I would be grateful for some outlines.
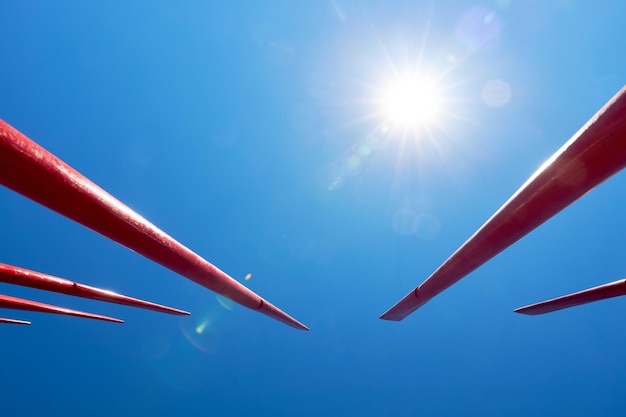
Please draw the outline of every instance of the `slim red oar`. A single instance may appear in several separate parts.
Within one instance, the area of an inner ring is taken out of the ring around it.
[[[400,321],[421,306],[511,245],[602,182],[626,166],[626,87],[624,87],[568,141],[534,173],[526,183],[472,236],[431,275],[420,285],[382,315],[382,319]]]
[[[11,265],[0,263],[0,282],[2,282],[39,289],[75,296],[143,308],[165,313],[183,315],[188,315],[189,313],[185,311],[141,300],[118,294],[114,292],[92,287],[65,279]]]
[[[580,305],[610,298],[626,295],[626,279],[616,281],[556,298],[541,302],[518,308],[514,311],[518,313],[530,315],[536,315],[543,314]]]
[[[31,323],[32,322],[21,320],[12,319],[6,318],[0,318],[0,323],[5,324],[15,324],[30,325]]]
[[[0,119],[0,183],[13,190],[111,239],[199,284],[249,308],[260,312],[298,329],[309,329],[256,294],[178,242],[55,156]]]
[[[124,323],[120,319],[89,313],[79,311],[56,306],[4,295],[0,295],[0,308],[13,309],[49,313],[66,315],[84,318],[96,319],[99,320],[120,323]]]

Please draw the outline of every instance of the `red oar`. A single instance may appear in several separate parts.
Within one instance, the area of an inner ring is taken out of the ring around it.
[[[0,120],[0,183],[17,192],[105,236],[166,267],[238,303],[267,315],[298,329],[308,328],[257,295],[159,229],[154,225],[106,192],[65,163],[6,123]]]
[[[0,318],[0,323],[5,324],[15,324],[30,325],[31,323],[32,322],[27,321],[11,319],[7,318]]]
[[[188,312],[133,298],[118,294],[113,292],[92,287],[61,278],[38,272],[18,267],[0,263],[0,282],[30,287],[60,293],[103,301],[148,309],[171,314],[188,315]]]
[[[533,174],[530,178],[493,216],[427,279],[381,316],[382,319],[399,321],[511,245],[602,182],[626,166],[626,87],[619,92],[568,141]]]
[[[514,312],[530,315],[537,315],[551,312],[567,308],[597,301],[610,298],[626,295],[626,279],[616,281],[595,287],[549,300],[518,308]]]
[[[101,315],[83,312],[41,303],[0,294],[0,308],[32,311],[68,315],[77,317],[88,318],[112,322],[123,323],[122,320]]]

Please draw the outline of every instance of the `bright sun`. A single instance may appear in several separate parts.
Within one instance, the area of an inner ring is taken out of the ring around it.
[[[388,120],[395,125],[405,128],[409,128],[424,127],[429,124],[435,122],[438,115],[441,110],[441,99],[438,88],[435,81],[425,77],[417,76],[414,76],[399,80],[389,86],[384,95],[382,102],[383,110]]]

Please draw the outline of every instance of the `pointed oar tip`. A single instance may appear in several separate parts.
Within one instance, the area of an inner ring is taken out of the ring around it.
[[[385,312],[378,318],[390,321],[401,321],[419,308],[433,297],[420,297],[418,294],[418,288],[416,288],[409,293]]]
[[[190,315],[191,313],[183,310],[159,304],[151,302],[133,298],[124,296],[120,296],[117,300],[111,300],[109,301],[117,302],[121,304],[125,304],[129,306],[142,308],[162,313],[177,315]]]
[[[282,315],[280,317],[278,316],[271,316],[286,324],[293,328],[300,330],[309,331],[309,327],[300,322],[287,314],[281,311]]]
[[[534,305],[530,305],[517,308],[514,311],[515,313],[527,315],[537,315],[542,314],[542,312],[536,310],[537,304],[532,304]]]
[[[265,300],[261,299],[261,303],[258,310],[262,313],[286,324],[296,329],[308,331],[309,329],[308,327],[281,310],[272,304]]]
[[[379,319],[390,321],[394,321],[398,322],[403,320],[415,310],[412,310],[408,312],[397,308],[394,306],[381,315],[380,314]]]
[[[296,321],[296,323],[294,323],[294,328],[301,330],[308,331],[310,331],[309,327],[301,323]]]
[[[152,310],[158,312],[176,315],[190,315],[191,313],[187,311],[175,308],[162,305],[149,302],[138,303],[133,305],[133,306]]]
[[[401,321],[402,319],[403,318],[398,318],[393,315],[393,311],[392,313],[389,309],[388,311],[379,316],[379,320],[380,319],[388,321]]]
[[[108,302],[146,309],[163,313],[178,315],[190,315],[190,313],[186,311],[147,301],[127,296],[111,291],[85,285],[78,283],[72,283],[71,291],[64,291],[67,294],[84,297],[98,300]]]
[[[123,324],[121,323],[124,323],[124,321],[120,319],[112,317],[97,314],[81,312],[77,311],[73,311],[70,313],[65,313],[76,317],[86,318],[104,321]]]
[[[108,321],[121,324],[125,322],[124,321],[120,319],[109,317],[108,317],[104,320]]]
[[[0,318],[0,323],[7,324],[12,324],[27,325],[31,325],[31,322],[29,321],[13,319],[4,318]]]
[[[124,323],[124,321],[120,319],[108,316],[98,314],[90,313],[62,308],[58,308],[58,313],[77,317],[86,318],[104,321],[116,323]],[[54,312],[53,310],[49,312]]]

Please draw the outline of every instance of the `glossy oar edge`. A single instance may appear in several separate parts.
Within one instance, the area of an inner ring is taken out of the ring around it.
[[[5,122],[0,120],[0,183],[13,190],[97,232],[187,278],[240,304],[269,316],[297,329],[309,330],[304,325],[274,306],[168,235],[55,156]]]
[[[181,315],[188,315],[189,313],[185,311],[134,298],[129,297],[110,291],[92,287],[65,279],[15,266],[0,263],[0,282],[29,287],[59,293],[113,303],[142,308],[165,313]]]
[[[626,166],[626,87],[624,87],[568,141],[536,171],[516,193],[472,236],[421,284],[383,314],[381,319],[398,321],[403,319],[440,293],[463,278],[602,182]]]
[[[14,319],[4,318],[0,318],[0,324],[16,324],[27,325],[31,325],[31,322],[29,321],[20,320]]]
[[[0,294],[0,308],[30,311],[58,314],[99,320],[118,323],[123,323],[123,320],[106,316],[90,313],[75,310],[42,303],[23,299]]]
[[[538,315],[552,312],[597,301],[626,295],[626,279],[623,279],[584,290],[548,300],[518,308],[514,310],[517,313],[529,315]]]

